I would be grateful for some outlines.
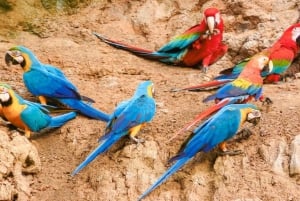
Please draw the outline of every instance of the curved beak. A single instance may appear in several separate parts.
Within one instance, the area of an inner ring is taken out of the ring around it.
[[[269,60],[268,65],[265,65],[263,69],[262,68],[262,72],[267,73],[265,74],[269,74],[272,73],[273,69],[273,64],[272,60]]]
[[[20,64],[25,61],[24,60],[24,59],[22,55],[17,53],[13,51],[7,51],[5,55],[5,61],[6,65],[10,66],[11,64],[15,65]]]
[[[206,18],[207,23],[209,30],[209,31],[212,35],[215,27],[215,20],[213,16],[210,16]]]
[[[273,65],[274,67],[272,60],[269,60],[268,67],[268,71],[270,74],[273,70]]]
[[[299,48],[300,48],[300,34],[296,39],[296,43]]]
[[[253,110],[253,111],[249,113],[247,117],[247,121],[255,125],[257,125],[259,123],[261,116],[261,112],[258,110]]]

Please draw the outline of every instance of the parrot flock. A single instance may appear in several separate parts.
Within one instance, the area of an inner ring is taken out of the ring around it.
[[[120,102],[111,114],[107,113],[96,108],[92,105],[95,101],[87,96],[81,95],[76,87],[65,75],[60,69],[54,66],[40,62],[33,52],[26,47],[20,45],[8,49],[5,55],[5,62],[8,66],[15,65],[20,65],[23,70],[23,81],[27,90],[38,99],[40,103],[28,101],[24,99],[14,91],[12,87],[5,83],[0,83],[0,117],[22,131],[27,138],[31,138],[33,134],[60,127],[76,117],[77,113],[90,118],[106,122],[104,133],[98,140],[99,144],[71,173],[73,177],[101,154],[105,153],[109,148],[123,137],[128,136],[138,144],[144,141],[136,137],[140,130],[153,119],[156,113],[156,103],[154,97],[154,83],[149,80],[140,82],[134,94],[130,99]],[[197,116],[178,131],[172,139],[196,125],[190,136],[182,145],[177,155],[171,158],[168,162],[173,163],[167,171],[137,199],[143,199],[188,162],[199,152],[209,152],[217,146],[223,154],[233,155],[239,152],[226,149],[226,141],[234,137],[246,122],[256,125],[263,114],[256,105],[249,103],[252,99],[270,103],[271,99],[263,97],[263,84],[279,82],[283,73],[287,70],[300,51],[300,23],[296,23],[287,28],[279,39],[270,47],[242,61],[233,67],[222,71],[211,81],[194,86],[171,90],[178,93],[185,90],[192,91],[203,91],[217,88],[212,95],[205,98],[202,102],[214,101],[215,103]],[[228,46],[222,42],[223,38],[224,26],[220,11],[216,8],[206,8],[204,12],[204,16],[202,21],[174,38],[156,51],[147,50],[109,39],[95,32],[92,32],[98,39],[111,46],[128,51],[138,56],[172,65],[190,67],[199,67],[205,74],[210,66],[216,62],[227,53]],[[53,101],[60,105],[52,105]]]

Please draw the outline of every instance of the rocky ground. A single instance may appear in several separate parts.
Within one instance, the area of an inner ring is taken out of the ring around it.
[[[105,1],[87,1],[83,4],[78,1],[47,1],[27,0],[29,1],[11,0],[0,3],[0,52],[0,67],[1,81],[10,84],[20,94],[28,99],[35,100],[27,91],[22,82],[22,71],[18,66],[6,67],[4,61],[5,51],[15,45],[22,44],[31,49],[42,62],[52,64],[61,68],[77,87],[81,93],[96,100],[95,107],[107,112],[112,112],[117,103],[130,97],[141,80],[150,79],[154,82],[156,91],[157,113],[153,121],[141,131],[139,137],[145,139],[145,143],[138,145],[128,139],[123,140],[115,145],[109,152],[99,157],[75,177],[70,177],[70,173],[97,145],[97,139],[104,133],[105,123],[79,116],[61,128],[49,133],[38,135],[28,141],[20,132],[10,130],[3,121],[0,126],[0,200],[47,200],[51,201],[74,200],[134,200],[168,168],[167,160],[176,153],[188,133],[171,142],[167,141],[173,134],[198,113],[211,104],[202,104],[202,99],[211,92],[189,92],[171,93],[170,88],[192,85],[208,79],[217,74],[220,70],[231,66],[238,61],[271,45],[287,27],[299,20],[299,2],[295,0],[284,1],[280,0],[253,1],[237,0],[183,1],[179,0]],[[264,93],[275,103],[268,109],[259,102],[253,102],[263,110],[263,116],[259,125],[254,128],[247,125],[254,133],[249,138],[241,141],[234,139],[229,142],[229,148],[242,150],[243,154],[236,156],[219,156],[216,151],[206,154],[200,154],[144,200],[178,200],[251,201],[300,201],[300,79],[288,79],[286,83],[264,86]],[[203,75],[198,69],[174,67],[142,59],[99,42],[90,32],[95,31],[111,38],[149,49],[156,49],[175,36],[201,20],[203,8],[214,6],[220,8],[225,24],[224,42],[230,46],[228,53],[219,61],[212,65],[207,75]],[[69,3],[73,9],[64,9],[64,2]],[[299,71],[300,62],[298,58],[294,64]]]

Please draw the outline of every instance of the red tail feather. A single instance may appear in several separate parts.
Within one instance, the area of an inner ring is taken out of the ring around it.
[[[179,136],[177,135],[179,135],[184,132],[188,130],[196,124],[202,120],[206,118],[210,115],[214,113],[222,108],[230,102],[230,100],[228,99],[223,99],[223,100],[209,108],[197,115],[192,121],[187,124],[181,129],[176,133],[175,134],[174,136],[170,138],[167,142],[169,142],[173,140]]]

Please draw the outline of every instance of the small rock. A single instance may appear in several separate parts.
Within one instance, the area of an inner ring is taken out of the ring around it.
[[[4,181],[0,183],[0,200],[12,200],[13,196],[14,189],[12,185],[7,181]]]
[[[292,140],[291,147],[291,154],[290,165],[289,170],[290,168],[290,174],[291,176],[298,175],[300,174],[300,135],[297,135],[293,141]]]
[[[287,143],[283,140],[278,139],[274,139],[270,141],[268,145],[262,145],[259,149],[258,151],[262,158],[272,167],[272,171],[278,174],[284,174],[284,166],[286,159],[286,151]]]

